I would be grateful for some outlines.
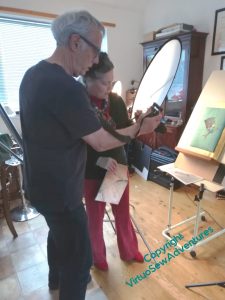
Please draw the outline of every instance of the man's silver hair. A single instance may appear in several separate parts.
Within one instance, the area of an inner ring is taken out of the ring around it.
[[[58,46],[64,46],[68,45],[69,37],[74,33],[80,34],[84,36],[84,37],[88,37],[90,35],[91,29],[95,29],[95,28],[100,31],[104,36],[105,30],[102,24],[93,16],[88,12],[84,10],[81,11],[73,11],[65,13],[57,17],[52,23],[51,29]]]

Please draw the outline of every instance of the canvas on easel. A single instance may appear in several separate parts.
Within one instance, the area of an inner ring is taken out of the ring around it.
[[[180,152],[208,160],[212,160],[212,159],[221,163],[225,163],[225,108],[225,71],[214,71],[205,86],[198,100],[179,142],[176,149]]]
[[[196,131],[194,132],[191,140],[190,147],[192,147],[192,151],[195,151],[203,155],[205,155],[216,160],[218,159],[225,145],[225,108],[217,107],[206,107],[202,112],[202,114],[199,119],[198,123],[196,127]]]
[[[174,166],[201,177],[210,182],[225,186],[225,107],[225,71],[214,71],[209,78],[198,100],[190,118],[185,128],[178,144],[176,150],[180,152]]]

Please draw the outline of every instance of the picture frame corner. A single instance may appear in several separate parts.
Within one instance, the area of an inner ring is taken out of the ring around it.
[[[224,70],[225,72],[225,55],[223,56],[221,56],[220,69],[220,70]]]
[[[211,55],[218,55],[225,54],[225,26],[222,26],[221,23],[221,19],[225,18],[225,8],[222,8],[215,11],[214,27],[213,31],[212,48]],[[222,43],[222,49],[218,44],[218,36],[220,36],[220,43]]]

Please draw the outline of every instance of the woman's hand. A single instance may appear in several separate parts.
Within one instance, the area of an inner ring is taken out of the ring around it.
[[[135,121],[137,122],[139,118],[142,114],[142,110],[137,110],[134,115]]]
[[[110,158],[109,157],[106,165],[106,169],[114,174],[116,174],[117,165],[118,165],[117,161],[114,159]]]

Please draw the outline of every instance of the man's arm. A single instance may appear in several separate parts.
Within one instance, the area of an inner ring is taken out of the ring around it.
[[[93,133],[85,136],[82,139],[88,144],[95,150],[99,152],[104,151],[118,147],[123,145],[126,144],[118,140],[114,137],[108,132],[102,128]],[[128,127],[122,129],[116,130],[120,134],[128,136],[132,139],[136,137],[136,134],[140,135],[148,133],[153,132],[155,129],[159,124],[161,117],[162,116],[156,116],[154,117],[148,118],[148,117],[144,119],[142,123],[140,129],[140,123],[136,123]]]

